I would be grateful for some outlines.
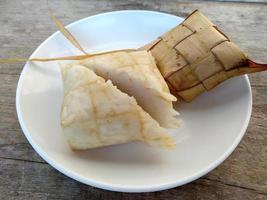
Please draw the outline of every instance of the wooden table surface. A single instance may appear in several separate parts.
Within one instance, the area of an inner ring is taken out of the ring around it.
[[[238,199],[242,200],[261,199],[267,199],[267,72],[255,74],[249,76],[251,82],[253,95],[253,110],[249,126],[245,135],[238,147],[226,161],[207,175],[187,185],[164,191],[151,193],[137,194],[117,193],[99,189],[82,184],[67,177],[55,170],[42,159],[36,153],[25,138],[22,132],[16,116],[15,99],[16,85],[23,66],[20,62],[15,64],[0,64],[0,199],[91,199],[95,200],[112,199],[143,199],[147,200],[158,199],[179,199],[183,200],[196,199]],[[229,2],[217,1],[143,0],[127,0],[123,1],[117,0],[109,1],[59,0],[49,2],[59,18],[66,24],[93,14],[115,10],[132,9],[140,9],[161,11],[184,17],[195,9],[201,10],[255,60],[267,63],[267,1],[233,1]],[[39,44],[56,30],[47,13],[46,0],[0,0],[0,58],[17,57],[27,58]]]

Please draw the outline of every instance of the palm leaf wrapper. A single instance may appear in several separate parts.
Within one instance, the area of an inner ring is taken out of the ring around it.
[[[267,70],[267,64],[259,64],[249,60],[247,56],[221,31],[207,18],[200,11],[196,10],[185,19],[182,23],[171,30],[152,43],[148,44],[141,48],[151,51],[152,54],[156,60],[157,66],[167,82],[172,92],[175,96],[179,97],[188,102],[190,102],[198,96],[206,91],[209,91],[219,84],[228,79],[235,76]]]

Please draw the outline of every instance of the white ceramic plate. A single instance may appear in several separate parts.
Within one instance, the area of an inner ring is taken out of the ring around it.
[[[62,85],[58,65],[55,61],[50,63],[26,64],[20,77],[17,89],[16,102],[18,118],[24,133],[31,144],[41,157],[58,170],[68,176],[81,182],[97,187],[115,191],[134,192],[141,192],[156,191],[176,187],[194,180],[209,172],[226,159],[239,143],[246,130],[250,118],[252,102],[250,86],[247,75],[229,80],[212,91],[203,95],[190,104],[184,103],[178,109],[184,122],[183,127],[175,132],[178,143],[177,149],[173,151],[162,150],[135,143],[120,145],[76,153],[70,150],[61,131],[59,115],[62,98]],[[133,48],[138,47],[151,41],[181,22],[182,18],[162,13],[146,11],[119,11],[94,16],[78,21],[68,26],[71,31],[89,52],[125,48]],[[56,32],[41,44],[32,55],[32,57],[50,57],[80,54],[60,33]]]

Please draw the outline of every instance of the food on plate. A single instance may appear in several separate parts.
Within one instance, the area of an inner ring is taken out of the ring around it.
[[[62,73],[64,89],[64,98],[62,106],[61,123],[64,132],[73,149],[84,149],[135,141],[141,141],[163,147],[170,148],[175,146],[171,138],[163,127],[168,128],[179,128],[178,112],[173,109],[172,103],[176,101],[177,97],[189,102],[201,94],[212,89],[222,82],[232,77],[248,73],[252,73],[267,70],[267,64],[259,64],[252,61],[231,40],[197,9],[187,17],[183,22],[154,41],[138,49],[132,50],[119,50],[94,54],[88,54],[73,36],[51,12],[52,18],[62,33],[74,46],[82,51],[85,55],[72,56],[53,58],[33,58],[29,61],[42,62],[61,60],[77,60],[72,63],[62,67]],[[21,62],[25,59],[1,59],[0,62]]]
[[[81,150],[134,141],[142,141],[148,144],[169,149],[174,148],[175,144],[170,136],[166,131],[166,129],[160,127],[157,121],[155,120],[139,106],[134,98],[129,96],[115,87],[110,80],[106,81],[101,77],[96,75],[92,70],[81,65],[63,65],[61,68],[64,92],[64,96],[62,104],[61,117],[61,124],[64,135],[67,137],[68,142],[72,149],[77,150]]]
[[[177,100],[170,92],[168,86],[158,69],[150,52],[144,51],[122,51],[118,52],[114,52],[97,56],[90,57],[79,62],[79,64],[85,66],[94,71],[97,75],[102,77],[106,80],[111,80],[113,84],[117,86],[122,91],[135,98],[139,105],[155,119],[158,121],[161,126],[169,128],[177,128],[179,125],[179,121],[177,118],[178,112],[173,109],[172,101],[173,102]]]

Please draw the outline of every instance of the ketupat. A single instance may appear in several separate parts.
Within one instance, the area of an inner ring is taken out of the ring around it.
[[[182,23],[165,34],[155,41],[140,48],[140,50],[144,49],[150,51],[155,58],[159,69],[167,82],[172,92],[172,93],[186,101],[189,102],[204,92],[212,89],[222,82],[234,76],[237,76],[242,74],[251,73],[267,70],[267,65],[255,63],[247,58],[247,56],[224,34],[198,10],[196,10],[185,19]]]
[[[61,114],[61,124],[63,132],[66,137],[72,149],[77,150],[87,149],[135,141],[142,141],[151,145],[164,148],[171,149],[175,147],[175,144],[165,129],[160,127],[156,121],[138,105],[134,98],[129,96],[121,91],[109,81],[105,82],[105,80],[86,67],[78,65],[66,66],[67,65],[61,67],[62,80],[63,80],[64,95]]]

